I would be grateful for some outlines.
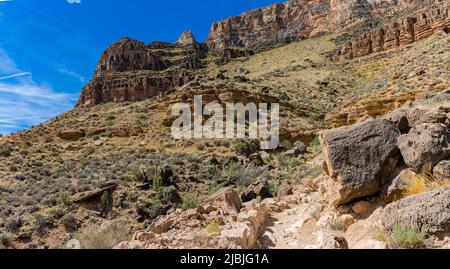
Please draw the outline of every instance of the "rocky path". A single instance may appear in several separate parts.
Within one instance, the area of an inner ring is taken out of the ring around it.
[[[260,242],[263,248],[274,249],[303,249],[316,243],[316,233],[314,232],[317,222],[316,216],[320,210],[319,198],[317,194],[306,196],[302,194],[297,194],[280,203],[281,210],[272,211],[268,221],[267,221],[261,237]]]

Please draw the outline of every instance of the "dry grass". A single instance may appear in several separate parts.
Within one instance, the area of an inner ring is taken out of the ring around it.
[[[105,229],[101,230],[97,230],[93,229],[87,231],[81,234],[79,238],[81,245],[82,249],[112,249],[121,242],[129,240],[131,236],[128,229],[127,225],[118,222],[111,225]]]
[[[217,234],[221,232],[222,228],[220,224],[217,220],[213,220],[207,225],[206,230],[209,234]]]

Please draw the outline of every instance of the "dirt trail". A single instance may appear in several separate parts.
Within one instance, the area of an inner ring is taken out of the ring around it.
[[[311,196],[303,197],[300,195],[295,195],[299,198],[297,201],[286,203],[287,209],[277,212],[272,212],[268,222],[266,224],[261,236],[260,241],[263,248],[274,249],[301,249],[306,248],[311,245],[314,245],[317,237],[314,231],[317,223],[315,216],[320,209],[320,200],[317,194],[312,194]]]

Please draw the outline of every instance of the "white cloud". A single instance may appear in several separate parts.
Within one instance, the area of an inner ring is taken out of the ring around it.
[[[0,80],[4,80],[14,78],[20,77],[29,76],[31,77],[31,73],[29,72],[21,72],[23,73],[19,73],[6,76],[0,77]]]
[[[81,83],[85,83],[85,78],[81,75],[74,71],[69,70],[65,68],[60,68],[56,70],[61,74],[65,75],[78,79]]]
[[[1,72],[9,71],[13,74],[5,72],[0,79],[0,134],[6,134],[21,129],[27,128],[30,126],[39,124],[72,108],[73,105],[76,100],[76,95],[72,94],[62,93],[54,91],[49,85],[36,83],[32,78],[32,74],[28,72],[23,72],[18,69],[13,61],[4,51],[0,50],[0,62]],[[4,67],[2,63],[8,63]]]
[[[66,1],[70,4],[81,4],[81,0],[68,0]]]
[[[8,56],[4,50],[0,49],[0,75],[5,74],[7,74],[19,72],[19,71],[16,65],[12,59]]]

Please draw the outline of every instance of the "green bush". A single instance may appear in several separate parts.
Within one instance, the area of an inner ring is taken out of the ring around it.
[[[393,227],[391,235],[393,240],[399,247],[404,248],[418,248],[422,246],[426,236],[427,231],[427,227],[422,227],[422,229],[419,229],[403,226],[398,223],[396,223]]]
[[[60,204],[68,205],[72,203],[72,198],[70,194],[62,190],[61,189],[58,193],[58,198],[57,202]]]
[[[181,207],[184,210],[193,209],[198,207],[199,201],[197,195],[193,193],[188,193],[183,199],[183,201]]]
[[[260,142],[257,140],[246,140],[240,139],[242,140],[238,140],[235,145],[235,151],[237,155],[246,156],[248,157],[254,153],[258,152],[260,149]]]
[[[0,147],[0,157],[7,157],[11,156],[11,149],[8,147],[3,145],[1,146]]]
[[[152,180],[152,188],[154,191],[158,191],[162,188],[163,184],[163,180],[161,176],[159,175],[155,176],[154,176]]]

